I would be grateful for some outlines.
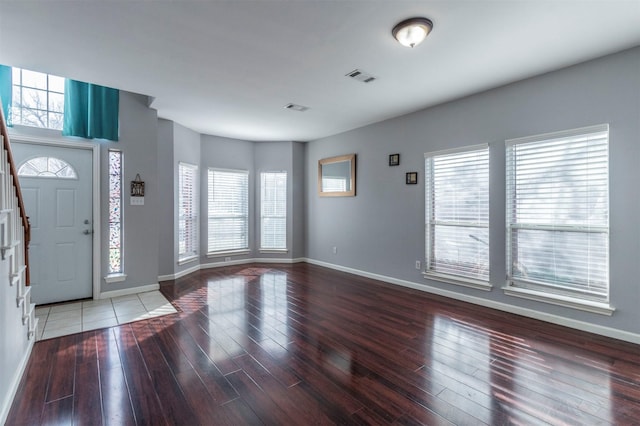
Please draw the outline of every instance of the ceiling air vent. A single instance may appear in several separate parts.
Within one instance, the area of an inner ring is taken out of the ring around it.
[[[365,83],[369,83],[377,79],[373,76],[361,70],[357,69],[354,70],[346,74],[346,76],[354,79],[361,82]]]
[[[290,103],[286,105],[283,108],[300,112],[303,112],[309,109],[309,107],[304,106],[296,104]]]

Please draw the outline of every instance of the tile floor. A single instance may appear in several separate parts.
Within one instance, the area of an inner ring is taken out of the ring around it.
[[[177,312],[171,303],[158,291],[142,293],[107,299],[81,301],[49,306],[36,307],[36,315],[39,319],[37,340],[41,340],[97,329],[115,326],[139,320],[156,317]]]

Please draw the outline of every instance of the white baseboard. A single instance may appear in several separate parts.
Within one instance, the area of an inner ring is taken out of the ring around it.
[[[14,377],[12,378],[9,391],[0,408],[0,425],[5,424],[12,404],[18,389],[21,380],[25,372],[36,338],[35,334],[29,341],[27,348],[18,367],[15,371]]]
[[[99,299],[104,299],[122,296],[141,293],[146,292],[157,290],[160,288],[158,283],[153,284],[135,287],[118,290],[103,292],[100,294]]]
[[[158,276],[158,282],[173,280],[177,279],[195,272],[199,271],[201,268],[200,264],[196,264],[182,271],[178,272],[174,274],[162,275]]]
[[[200,264],[200,269],[207,269],[220,267],[237,265],[255,263],[259,263],[290,264],[304,262],[307,260],[304,258],[288,259],[290,258],[252,258],[250,259],[242,259],[229,261],[217,262],[205,264]]]
[[[239,265],[252,263],[256,263],[256,259],[238,259],[236,260],[216,262],[201,264],[200,267],[201,270],[221,267],[228,266]]]
[[[159,282],[173,280],[183,277],[199,270],[246,264],[255,263],[272,263],[289,264],[306,262],[306,258],[297,258],[293,259],[285,258],[252,258],[248,259],[241,259],[229,261],[216,262],[204,264],[199,264],[175,274],[157,276]]]
[[[307,258],[306,262],[316,265],[369,278],[442,296],[502,311],[527,317],[563,326],[637,344],[640,344],[640,334],[625,331],[576,320],[546,313],[530,309],[463,294],[422,284],[377,274]]]

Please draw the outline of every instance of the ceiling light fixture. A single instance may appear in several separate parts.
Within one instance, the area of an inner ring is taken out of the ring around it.
[[[395,26],[392,31],[393,36],[398,42],[404,46],[413,48],[421,43],[429,34],[433,28],[433,22],[427,18],[419,17],[415,17],[402,21]]]

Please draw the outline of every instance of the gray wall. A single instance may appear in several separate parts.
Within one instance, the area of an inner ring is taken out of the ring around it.
[[[307,147],[307,256],[312,259],[481,298],[634,333],[640,332],[640,286],[636,283],[640,272],[640,228],[637,221],[640,216],[640,198],[636,189],[640,174],[640,47],[624,52],[499,88],[401,117],[309,143]],[[602,123],[610,123],[610,267],[611,303],[617,310],[611,317],[505,296],[501,289],[505,282],[505,223],[504,140],[513,138],[587,126]],[[486,292],[424,279],[415,266],[415,260],[424,260],[424,153],[449,148],[479,144],[490,143],[491,188],[490,193],[490,249],[493,291]],[[316,192],[316,166],[320,158],[357,152],[357,196],[350,198],[319,198]],[[418,171],[418,185],[404,185],[405,172]],[[388,154],[401,153],[400,167],[388,167]],[[332,253],[334,245],[339,252]]]

